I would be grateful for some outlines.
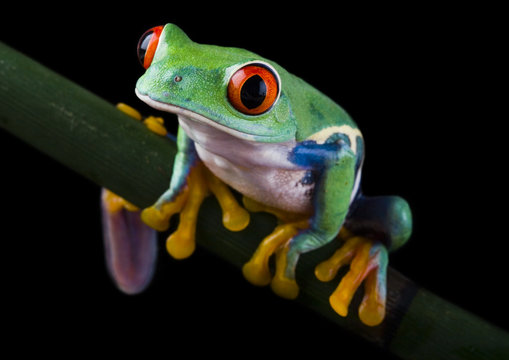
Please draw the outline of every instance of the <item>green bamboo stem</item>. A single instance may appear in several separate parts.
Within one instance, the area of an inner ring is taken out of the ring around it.
[[[167,187],[171,174],[172,163],[176,148],[175,144],[146,130],[144,126],[116,110],[114,106],[5,45],[0,42],[0,126],[4,129],[98,184],[108,188],[141,207],[149,206]],[[304,255],[299,263],[297,275],[301,290],[298,301],[331,321],[404,359],[509,359],[509,335],[503,330],[423,289],[393,269],[389,269],[388,284],[387,318],[381,325],[373,328],[362,325],[354,314],[344,319],[333,312],[328,303],[328,297],[337,283],[322,283],[315,279],[313,273],[314,266],[333,252],[337,243],[323,249]],[[250,257],[260,240],[274,228],[274,218],[264,214],[254,214],[250,226],[242,233],[232,233],[222,227],[217,203],[210,197],[204,204],[200,212],[197,240],[200,245],[240,268]],[[353,302],[360,300],[358,295]]]

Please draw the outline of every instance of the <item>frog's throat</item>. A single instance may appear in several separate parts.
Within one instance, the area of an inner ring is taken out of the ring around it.
[[[135,88],[135,93],[139,98],[150,106],[155,109],[174,114],[202,123],[206,124],[231,135],[237,138],[252,141],[259,141],[263,138],[270,142],[271,136],[258,135],[242,132],[228,127],[197,113],[179,106],[161,102],[153,99],[148,95],[144,95]]]

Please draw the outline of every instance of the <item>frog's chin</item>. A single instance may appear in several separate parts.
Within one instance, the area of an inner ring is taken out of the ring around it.
[[[143,101],[153,108],[159,110],[170,113],[205,124],[206,124],[240,139],[252,141],[260,141],[261,138],[266,139],[270,139],[270,136],[263,136],[246,133],[228,127],[218,123],[202,115],[179,106],[161,102],[153,99],[148,95],[142,94],[135,88],[136,95]]]

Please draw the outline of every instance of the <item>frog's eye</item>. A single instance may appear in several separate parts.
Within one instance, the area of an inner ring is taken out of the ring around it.
[[[278,79],[274,72],[266,66],[262,64],[248,64],[235,72],[230,79],[228,86],[227,95],[232,106],[237,110],[245,114],[252,115],[258,115],[263,113],[270,109],[277,99],[279,92],[279,86]]]
[[[159,40],[159,38],[164,26],[158,26],[150,29],[143,34],[138,43],[137,51],[139,60],[143,67],[146,69],[149,67],[153,59]]]

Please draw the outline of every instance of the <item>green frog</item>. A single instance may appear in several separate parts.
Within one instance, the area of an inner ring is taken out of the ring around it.
[[[136,95],[153,108],[178,115],[179,128],[176,140],[178,148],[169,189],[162,194],[155,204],[141,212],[142,222],[158,231],[168,230],[170,216],[179,213],[180,219],[177,230],[167,238],[166,248],[174,258],[182,259],[191,255],[195,248],[195,230],[199,208],[206,196],[213,194],[221,205],[224,226],[232,231],[243,231],[250,222],[250,212],[262,211],[274,214],[279,222],[273,232],[264,238],[242,270],[247,281],[260,286],[270,285],[276,294],[289,299],[295,299],[299,293],[295,272],[300,255],[321,247],[339,237],[343,244],[331,257],[316,266],[315,274],[320,281],[331,281],[342,266],[350,266],[330,298],[331,307],[341,316],[346,316],[353,294],[364,282],[364,296],[359,308],[359,318],[368,326],[380,325],[385,316],[388,252],[397,249],[409,239],[412,229],[412,216],[408,203],[399,196],[368,197],[362,194],[360,186],[364,152],[363,136],[352,118],[334,101],[301,79],[290,73],[276,63],[244,49],[199,44],[194,42],[176,25],[169,24],[149,29],[140,40],[137,53],[146,71],[136,84]],[[147,229],[126,235],[124,229],[135,224],[135,228],[142,227],[136,213],[121,224],[111,220],[120,210],[131,205],[108,192],[104,193],[106,231],[110,269],[120,288],[129,293],[137,293],[145,288],[151,277],[154,253],[153,244],[142,248],[141,243],[155,244],[152,232]],[[126,252],[138,254],[119,267],[115,265]],[[243,195],[242,205],[238,202],[231,189]],[[271,271],[269,259],[275,257],[275,270]],[[136,117],[141,117],[132,109],[123,109]],[[156,121],[149,121],[158,129],[161,125]]]

